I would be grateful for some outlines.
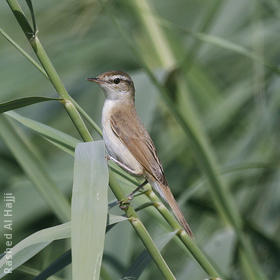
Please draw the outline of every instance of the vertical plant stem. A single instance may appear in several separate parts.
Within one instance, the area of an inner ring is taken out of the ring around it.
[[[163,276],[167,279],[176,279],[175,277],[170,270],[163,260],[162,256],[158,252],[158,251],[157,247],[153,245],[153,241],[149,235],[146,229],[138,218],[132,217],[128,219],[134,227],[137,233],[142,240],[142,241],[146,248],[149,248],[149,252],[154,260],[158,260],[156,262]]]
[[[242,250],[243,249],[239,250],[238,254],[240,259],[241,266],[243,271],[246,276],[246,279],[249,280],[253,280],[255,279],[254,275],[254,271],[252,271],[251,266],[248,262],[248,258],[247,258]]]
[[[82,119],[78,111],[70,99],[70,98],[68,99],[64,99],[64,106],[74,125],[76,126],[77,130],[84,141],[87,142],[93,141],[93,139],[87,128]]]
[[[154,20],[153,15],[151,12],[149,4],[146,0],[135,0],[130,4],[135,8],[136,14],[140,17],[146,33],[149,37],[149,39],[152,43],[152,47],[153,47],[158,58],[163,67],[170,69],[175,66],[174,65],[175,60],[173,52],[169,49],[166,38],[163,33],[163,31],[159,25]]]

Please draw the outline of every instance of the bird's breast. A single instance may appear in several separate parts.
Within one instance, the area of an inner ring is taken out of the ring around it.
[[[114,100],[106,100],[103,107],[102,116],[102,121],[103,137],[108,154],[115,159],[125,165],[130,169],[134,171],[138,175],[143,175],[143,169],[142,165],[138,162],[126,146],[114,132],[112,129],[111,124],[110,118],[113,112],[116,105]]]

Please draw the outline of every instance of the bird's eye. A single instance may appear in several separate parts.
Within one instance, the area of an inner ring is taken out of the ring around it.
[[[120,79],[119,78],[115,78],[113,82],[116,84],[119,84],[120,83]]]

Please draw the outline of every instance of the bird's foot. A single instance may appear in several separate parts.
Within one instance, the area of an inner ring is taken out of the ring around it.
[[[119,201],[118,202],[120,209],[125,210],[126,210],[135,196],[138,196],[138,194],[135,194],[140,190],[147,184],[147,180],[146,180],[132,192],[127,196],[128,197]],[[144,193],[142,192],[141,191],[139,195],[141,195]]]
[[[131,199],[127,198],[124,199],[119,201],[118,203],[121,210],[127,210],[130,204]]]

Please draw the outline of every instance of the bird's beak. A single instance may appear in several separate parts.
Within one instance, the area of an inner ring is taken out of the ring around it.
[[[97,83],[98,84],[103,84],[107,82],[101,79],[96,77],[97,78],[87,78],[88,81]]]
[[[87,78],[88,81],[97,83],[101,83],[102,81],[98,78]]]

